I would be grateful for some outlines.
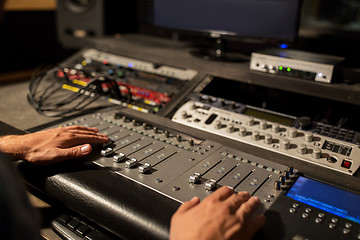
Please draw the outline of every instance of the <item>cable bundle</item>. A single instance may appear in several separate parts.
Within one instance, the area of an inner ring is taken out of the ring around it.
[[[62,117],[81,111],[86,107],[101,97],[106,96],[118,99],[123,98],[116,81],[105,76],[100,76],[95,73],[89,73],[72,68],[62,67],[64,68],[58,67],[50,70],[42,69],[35,71],[31,80],[28,91],[27,98],[30,104],[42,115],[53,117]]]

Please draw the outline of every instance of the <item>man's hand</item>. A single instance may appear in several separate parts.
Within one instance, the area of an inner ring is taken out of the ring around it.
[[[79,158],[89,154],[92,150],[91,144],[100,144],[108,142],[108,136],[98,133],[98,129],[79,126],[70,126],[67,127],[52,129],[24,135],[14,135],[2,137],[0,139],[0,151],[10,154],[13,158],[18,160],[22,159],[40,165],[47,165],[63,161],[69,159]]]
[[[170,240],[219,240],[229,239],[248,240],[252,238],[260,228],[264,225],[265,219],[264,215],[251,216],[261,203],[257,197],[250,197],[249,193],[245,192],[240,192],[236,194],[229,187],[222,187],[209,196],[200,203],[199,197],[195,197],[189,201],[183,203],[172,217],[170,231]]]

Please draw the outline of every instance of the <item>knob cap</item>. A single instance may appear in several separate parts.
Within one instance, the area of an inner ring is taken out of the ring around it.
[[[320,148],[317,148],[313,149],[313,151],[312,156],[316,159],[320,159],[321,157],[321,149]]]
[[[255,123],[254,118],[255,117],[249,117],[248,121],[247,122],[248,125],[250,126],[254,125],[254,121]]]
[[[303,155],[306,153],[307,149],[305,144],[300,144],[298,147],[298,153],[302,154]]]
[[[242,137],[246,136],[246,128],[244,127],[240,127],[239,130],[239,135]]]
[[[304,140],[307,142],[312,142],[313,140],[313,133],[311,132],[306,132],[305,135]]]
[[[220,120],[219,120],[215,122],[215,128],[217,129],[221,129],[222,128],[222,124]]]
[[[272,123],[272,130],[274,133],[278,133],[280,131],[280,127],[278,123],[274,123],[273,125]]]
[[[290,141],[287,139],[283,139],[280,144],[282,149],[285,149],[286,150],[290,148]]]
[[[266,134],[265,136],[265,140],[264,140],[266,144],[271,144],[272,142],[272,136],[270,134]]]
[[[295,138],[297,135],[297,129],[295,128],[290,128],[289,131],[289,135],[291,138]]]
[[[252,135],[252,139],[257,141],[257,139],[258,141],[260,137],[260,133],[258,131],[254,131]]]
[[[310,117],[302,116],[304,117],[299,117],[298,119],[298,123],[299,129],[303,130],[310,129],[312,126],[312,121]]]
[[[267,129],[267,121],[265,120],[261,120],[260,123],[260,129],[264,130]]]

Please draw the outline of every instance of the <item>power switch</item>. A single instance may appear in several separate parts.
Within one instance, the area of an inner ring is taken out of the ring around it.
[[[341,166],[345,168],[350,169],[352,162],[347,160],[343,160]]]

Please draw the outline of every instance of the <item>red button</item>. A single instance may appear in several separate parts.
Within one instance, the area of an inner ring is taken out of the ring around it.
[[[343,167],[349,169],[351,165],[351,162],[346,160],[343,160],[342,164],[340,165]]]

